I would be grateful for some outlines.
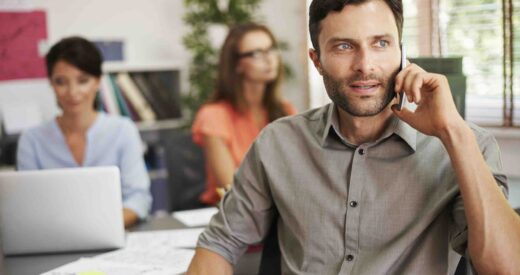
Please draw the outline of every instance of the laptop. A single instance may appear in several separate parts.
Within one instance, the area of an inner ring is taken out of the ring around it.
[[[25,171],[16,171],[0,172],[0,241],[4,255],[33,254],[111,249],[123,247],[125,242],[119,169],[115,167],[91,167],[89,168],[77,168]]]

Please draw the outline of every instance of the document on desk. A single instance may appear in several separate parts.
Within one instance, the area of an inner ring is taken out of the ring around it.
[[[113,275],[156,275],[179,274],[185,271],[171,270],[165,267],[157,266],[143,265],[132,263],[122,263],[93,258],[84,258],[65,265],[51,271],[41,274],[42,275],[72,275],[78,274]]]
[[[122,249],[94,257],[97,259],[124,264],[136,264],[144,266],[149,266],[163,270],[167,270],[170,272],[161,274],[179,274],[186,272],[195,252],[193,249],[183,249],[172,247],[161,247],[153,250],[139,251],[138,250]]]
[[[166,230],[156,231],[132,232],[127,235],[125,250],[136,250],[141,251],[156,250],[160,248],[195,248],[198,240],[199,235],[203,232],[204,228],[195,228],[191,229]]]
[[[154,231],[136,232],[128,233],[125,247],[115,251],[106,253],[90,258],[84,258],[43,274],[48,275],[93,274],[98,275],[152,275],[181,274],[187,271],[190,262],[195,252],[194,250],[200,233],[205,229],[201,228],[195,228],[193,229],[186,229]]]
[[[121,263],[138,264],[147,265],[164,268],[173,272],[172,274],[178,274],[186,271],[193,256],[197,241],[200,234],[204,230],[201,228],[191,229],[168,230],[158,231],[136,232],[127,234],[127,242],[125,248],[97,256],[95,257],[99,259]]]
[[[179,211],[173,212],[172,216],[177,219],[184,224],[189,227],[205,226],[208,225],[211,219],[219,210],[215,207],[206,208],[191,210]]]

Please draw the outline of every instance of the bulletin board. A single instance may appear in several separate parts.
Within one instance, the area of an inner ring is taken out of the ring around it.
[[[40,51],[41,45],[47,38],[47,32],[46,15],[45,11],[39,11],[33,10],[31,11],[0,11],[0,81],[9,80],[42,78],[46,77],[46,72],[44,58]]]

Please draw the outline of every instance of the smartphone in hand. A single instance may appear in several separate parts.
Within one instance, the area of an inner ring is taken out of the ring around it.
[[[406,51],[405,47],[403,43],[401,43],[401,62],[399,71],[403,70],[406,66]],[[399,93],[398,91],[398,103],[397,110],[399,110],[400,111],[406,100],[406,95],[402,89]]]

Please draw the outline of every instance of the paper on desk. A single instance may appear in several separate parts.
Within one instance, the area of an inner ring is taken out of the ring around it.
[[[142,251],[138,250],[122,249],[97,256],[96,259],[99,259],[114,262],[125,264],[135,264],[158,267],[171,271],[163,274],[178,274],[186,272],[195,252],[193,249],[184,249],[172,247],[158,247],[154,249]]]
[[[109,275],[155,275],[178,274],[187,271],[190,262],[194,254],[194,250],[188,248],[195,248],[199,235],[205,229],[199,228],[192,229],[167,230],[159,231],[135,232],[127,234],[126,244],[125,248],[99,255],[93,258],[85,258],[46,273],[44,275],[98,274]]]
[[[177,270],[172,270],[163,266],[155,266],[120,262],[108,261],[96,258],[83,258],[42,274],[40,275],[68,275],[75,274],[118,275],[155,275],[178,274],[184,272],[184,271],[177,272]]]
[[[208,225],[212,216],[218,212],[218,209],[215,207],[209,207],[211,208],[206,208],[193,210],[179,211],[173,213],[172,216],[174,217],[184,224],[189,227],[204,226]]]
[[[137,250],[142,251],[155,250],[161,248],[169,248],[173,247],[178,248],[195,248],[199,236],[204,229],[202,228],[194,228],[192,229],[164,230],[160,231],[133,232],[128,234],[125,250]]]

